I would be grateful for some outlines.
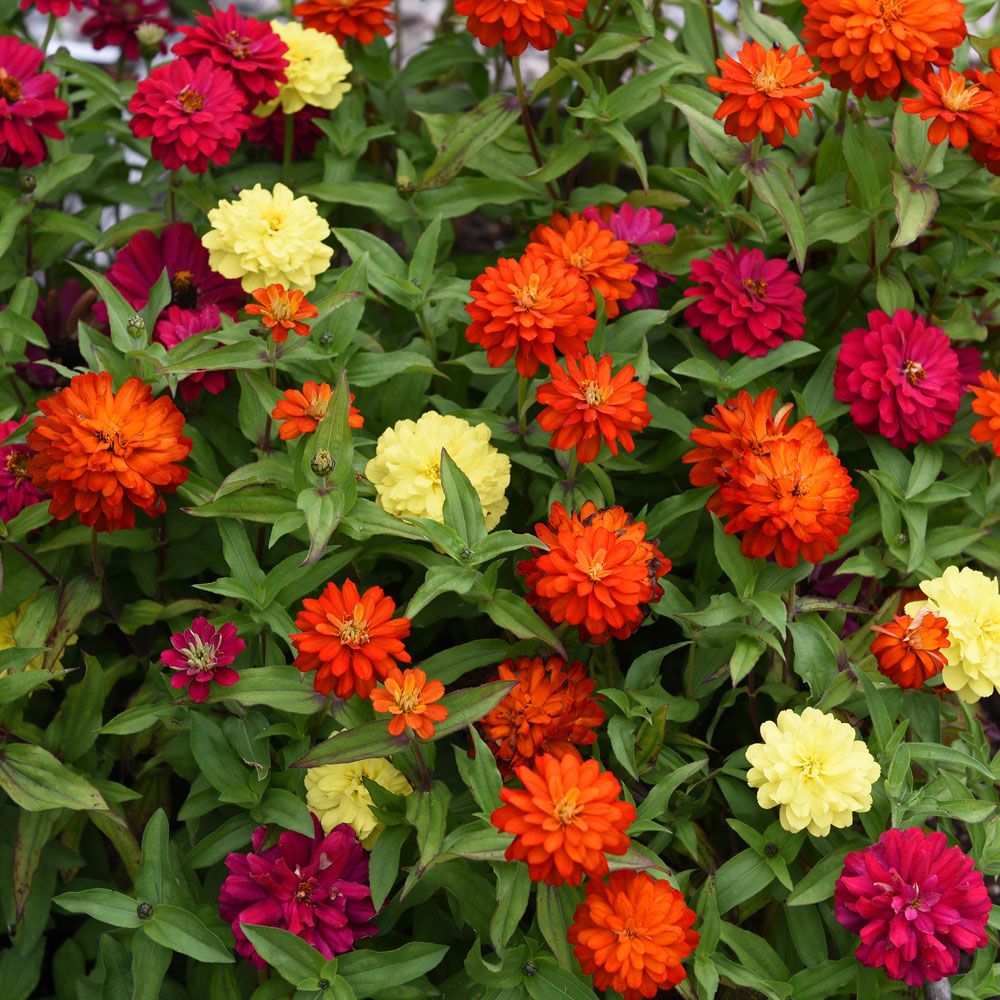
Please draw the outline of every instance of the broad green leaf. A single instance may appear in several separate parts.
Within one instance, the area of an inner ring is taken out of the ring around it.
[[[221,939],[202,922],[194,913],[175,905],[159,903],[154,906],[152,916],[143,923],[143,931],[156,943],[201,962],[212,963],[234,963],[234,958]]]
[[[302,938],[279,927],[261,926],[241,923],[242,929],[260,956],[290,984],[297,986],[304,980],[320,977],[321,971],[327,959]]]
[[[143,922],[138,915],[136,900],[124,894],[105,888],[94,888],[81,891],[64,893],[52,899],[61,908],[71,913],[84,914],[105,923],[116,927],[133,928],[139,927]]]
[[[60,808],[75,810],[107,810],[107,804],[99,791],[80,775],[67,767],[49,752],[40,747],[25,743],[7,743],[0,750],[0,786],[21,808],[33,811]]]

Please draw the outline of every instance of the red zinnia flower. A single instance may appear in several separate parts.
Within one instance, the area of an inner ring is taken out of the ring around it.
[[[377,713],[392,715],[387,728],[391,736],[401,736],[406,728],[422,739],[432,739],[435,732],[435,723],[444,721],[448,716],[448,708],[434,703],[443,698],[445,691],[444,685],[438,680],[428,680],[426,673],[422,670],[414,668],[401,671],[393,666],[382,684],[372,692],[371,699],[373,710]]]
[[[941,650],[950,646],[946,619],[935,615],[923,607],[914,617],[904,614],[895,615],[893,621],[882,625],[871,626],[877,634],[870,646],[880,672],[902,688],[918,688],[942,670],[946,663],[946,656]]]
[[[171,648],[161,653],[161,662],[176,672],[171,678],[170,685],[175,689],[187,689],[193,702],[202,702],[208,697],[213,683],[230,687],[239,680],[239,674],[230,665],[245,648],[246,643],[237,633],[236,625],[228,621],[218,630],[203,617],[196,617],[188,628],[171,636]]]
[[[302,389],[287,389],[283,394],[283,399],[278,402],[271,414],[272,418],[280,423],[279,436],[282,440],[291,440],[303,434],[314,432],[325,415],[333,392],[332,387],[327,383],[307,381],[303,384]],[[357,429],[363,426],[364,418],[355,407],[350,406],[348,420],[350,428]],[[349,399],[353,403],[355,397],[352,392]]]
[[[303,26],[333,35],[342,47],[348,37],[356,38],[360,45],[370,45],[376,36],[387,36],[391,34],[391,23],[396,18],[388,9],[391,0],[306,0],[295,4],[292,10],[293,16],[301,18]]]
[[[585,463],[595,460],[603,440],[614,455],[618,455],[618,440],[629,453],[634,450],[633,434],[642,431],[652,419],[645,401],[646,387],[635,378],[635,369],[630,365],[624,366],[617,375],[612,376],[612,358],[606,355],[598,361],[588,355],[579,362],[572,358],[567,358],[566,369],[556,364],[550,368],[551,381],[540,386],[536,393],[537,401],[545,407],[537,418],[539,428],[552,434],[550,446],[559,450],[568,450],[575,447],[578,460]]]
[[[1000,379],[990,371],[981,373],[979,386],[974,384],[971,388],[975,398],[972,403],[972,411],[983,418],[975,423],[971,430],[971,437],[977,442],[991,444],[995,453],[1000,457]]]
[[[169,32],[174,27],[165,15],[169,10],[167,0],[87,0],[87,6],[92,15],[84,23],[81,30],[84,36],[91,37],[94,49],[110,46],[120,47],[126,60],[137,60],[140,56],[140,47],[136,34],[137,29],[144,24],[154,24]],[[166,45],[161,41],[160,51],[166,51]]]
[[[65,17],[73,9],[80,11],[84,6],[83,0],[20,0],[20,10],[25,11],[32,7],[39,13],[43,15],[51,14],[57,17]]]
[[[288,290],[282,285],[277,283],[256,290],[251,294],[256,303],[246,306],[246,313],[261,316],[260,322],[271,331],[272,338],[277,343],[286,342],[290,330],[300,336],[309,336],[310,326],[301,320],[315,318],[319,315],[317,307],[306,300],[304,291]]]
[[[929,73],[926,78],[911,81],[921,96],[916,98],[906,98],[901,102],[904,112],[919,115],[922,120],[932,119],[927,138],[933,144],[939,144],[947,139],[953,147],[962,148],[968,144],[971,133],[975,138],[988,142],[995,133],[1000,106],[994,94],[969,81],[959,73],[944,66],[938,74]]]
[[[176,306],[169,306],[158,321],[153,336],[154,341],[162,344],[169,350],[190,337],[201,333],[219,330],[221,323],[217,306],[210,305],[198,310],[186,310]],[[181,379],[177,386],[184,401],[192,402],[199,397],[203,390],[213,395],[222,393],[227,386],[228,376],[226,371],[198,371]]]
[[[281,163],[284,153],[286,115],[279,106],[273,113],[264,117],[251,114],[251,122],[244,141],[253,146],[265,148],[272,158]],[[317,120],[329,119],[329,111],[313,106],[307,105],[292,115],[293,125],[292,157],[295,162],[312,154],[323,133],[317,124]]]
[[[30,449],[22,444],[3,445],[3,441],[29,419],[26,415],[19,420],[0,421],[0,522],[8,522],[25,508],[45,499],[45,494],[39,490],[31,480],[28,469]]]
[[[523,53],[529,45],[538,50],[546,50],[555,46],[559,34],[572,34],[571,17],[579,17],[586,8],[587,0],[455,0],[455,13],[466,17],[469,32],[486,47],[494,47],[503,42],[507,54],[514,57]]]
[[[37,166],[49,155],[42,137],[62,139],[64,134],[56,123],[67,118],[69,106],[56,96],[59,82],[55,74],[39,71],[44,59],[42,51],[34,46],[22,43],[12,36],[1,36],[0,41],[0,167]]]

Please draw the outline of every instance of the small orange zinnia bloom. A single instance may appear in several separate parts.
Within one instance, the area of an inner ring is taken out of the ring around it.
[[[958,72],[945,67],[937,74],[931,73],[924,79],[911,81],[921,96],[916,98],[906,98],[901,102],[904,112],[919,115],[922,120],[932,119],[928,132],[928,140],[935,145],[947,140],[956,148],[966,147],[971,136],[987,142],[995,131],[997,116],[997,101],[992,93],[969,81]]]
[[[612,873],[607,881],[587,882],[585,899],[577,908],[568,931],[568,939],[584,972],[592,976],[597,990],[615,989],[626,1000],[648,1000],[677,985],[687,976],[681,963],[698,946],[700,935],[691,929],[697,915],[686,904],[682,895],[665,880],[655,880],[647,872],[622,870]]]
[[[534,375],[542,364],[550,366],[556,363],[556,351],[568,356],[581,356],[596,327],[595,302],[587,284],[577,272],[560,261],[527,254],[518,260],[503,258],[473,281],[470,288],[471,301],[465,308],[472,321],[466,330],[466,340],[486,348],[489,365],[499,368],[516,354],[515,365],[519,374],[528,377]]]
[[[306,381],[301,389],[287,389],[283,394],[284,398],[277,403],[271,414],[272,418],[279,423],[279,437],[283,440],[291,440],[301,435],[314,432],[326,414],[333,391],[329,384]],[[352,404],[349,409],[348,422],[351,428],[357,429],[363,426],[364,418]],[[349,400],[353,403],[355,396],[351,392]]]
[[[264,326],[270,330],[274,341],[278,343],[286,342],[290,330],[300,336],[307,336],[310,332],[310,326],[301,320],[316,318],[318,314],[318,308],[305,299],[305,293],[299,290],[288,290],[283,285],[275,283],[263,288],[256,289],[252,294],[255,303],[246,307],[246,312],[251,315],[259,315]]]
[[[305,598],[294,623],[301,631],[290,637],[297,651],[295,664],[301,672],[316,671],[314,689],[325,695],[332,692],[344,700],[356,693],[365,699],[370,697],[378,679],[385,679],[398,662],[409,663],[411,658],[401,641],[410,635],[410,621],[406,618],[394,618],[395,602],[379,587],[371,587],[362,595],[352,580],[346,579],[342,588],[330,581],[318,598]]]
[[[514,56],[522,54],[529,45],[539,51],[554,48],[560,34],[572,34],[573,29],[569,17],[579,17],[586,8],[587,0],[455,0],[455,14],[467,17],[467,27],[471,34],[485,47],[494,47],[503,42],[507,55]]]
[[[635,286],[630,279],[637,274],[638,266],[630,261],[632,251],[628,243],[615,237],[612,231],[603,227],[596,221],[584,219],[578,212],[567,217],[555,212],[548,225],[536,226],[525,254],[534,254],[548,260],[560,260],[579,273],[593,291],[600,293],[604,300],[608,318],[618,317],[620,310],[620,301],[627,301],[635,292]]]
[[[532,549],[532,558],[518,563],[518,572],[524,577],[527,590],[526,599],[552,626],[567,622],[576,627],[583,641],[601,645],[614,637],[625,640],[639,628],[646,616],[648,605],[659,599],[664,591],[657,581],[671,570],[671,561],[645,537],[646,522],[636,521],[619,506],[600,510],[589,500],[578,513],[568,514],[560,502],[554,503],[547,523],[535,524],[535,533],[546,549]]]
[[[74,376],[67,387],[38,403],[42,416],[36,416],[27,440],[32,452],[27,470],[36,488],[52,496],[48,512],[59,521],[78,514],[81,523],[105,532],[134,526],[136,508],[153,518],[165,512],[164,494],[173,493],[188,478],[188,470],[179,464],[189,456],[193,442],[182,433],[186,418],[167,395],[153,400],[151,388],[136,377],[127,379],[116,394],[108,371]]]
[[[973,412],[983,418],[975,423],[971,430],[971,437],[977,442],[991,445],[995,453],[1000,457],[1000,379],[994,374],[985,370],[980,376],[980,384],[969,386],[974,396],[971,406]]]
[[[798,45],[783,53],[779,45],[766,49],[757,42],[746,42],[736,58],[729,56],[716,61],[722,77],[708,77],[707,82],[712,89],[727,95],[715,113],[715,119],[725,121],[725,132],[749,143],[761,132],[773,147],[782,146],[786,129],[791,136],[798,135],[801,113],[812,118],[812,109],[807,101],[823,92],[823,83],[810,83],[819,75],[808,56],[798,52]]]
[[[603,440],[614,455],[618,455],[618,441],[629,453],[635,449],[633,434],[642,431],[652,420],[645,400],[646,387],[635,378],[635,369],[630,365],[624,366],[617,375],[612,376],[612,358],[606,355],[599,361],[588,355],[578,361],[568,358],[565,368],[556,364],[550,368],[551,381],[537,388],[536,399],[544,408],[537,419],[540,429],[552,433],[550,447],[560,450],[576,449],[577,460],[585,463],[595,460]]]
[[[391,0],[305,0],[294,5],[291,15],[301,18],[304,27],[333,35],[341,46],[349,36],[355,38],[362,45],[370,45],[376,35],[387,36],[392,32],[391,24],[395,15],[388,10]]]
[[[940,651],[950,646],[947,620],[923,608],[913,617],[906,614],[895,615],[892,622],[871,627],[877,634],[870,646],[880,672],[902,688],[920,688],[924,682],[939,673],[946,664],[946,655]]]
[[[596,742],[598,728],[605,721],[605,713],[593,696],[594,682],[587,676],[585,666],[579,660],[568,663],[556,655],[546,660],[537,656],[505,660],[498,667],[498,681],[516,681],[515,687],[478,723],[484,739],[496,758],[502,773],[532,761],[538,755],[547,753],[558,757],[568,753],[577,754],[576,747]]]
[[[374,712],[393,715],[387,728],[391,736],[401,736],[407,727],[422,739],[430,739],[434,737],[435,723],[444,721],[448,715],[448,708],[434,703],[441,699],[445,692],[444,684],[437,680],[428,680],[426,673],[418,668],[407,669],[401,672],[398,668],[392,667],[381,686],[370,696]]]
[[[555,886],[566,884],[580,886],[584,875],[598,879],[609,872],[607,855],[623,855],[630,847],[630,839],[625,831],[635,818],[635,806],[621,799],[621,785],[611,772],[603,770],[596,760],[583,761],[573,755],[556,756],[544,754],[535,758],[533,764],[519,766],[514,770],[524,789],[503,788],[498,795],[503,805],[492,813],[491,822],[499,831],[514,834],[514,840],[504,853],[508,861],[524,861],[529,865],[529,878]]]

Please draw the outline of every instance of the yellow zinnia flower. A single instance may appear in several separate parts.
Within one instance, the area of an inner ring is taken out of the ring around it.
[[[223,200],[207,214],[212,228],[202,239],[202,244],[209,252],[209,265],[226,278],[242,280],[242,286],[248,293],[275,283],[309,292],[316,286],[315,278],[329,268],[332,249],[322,242],[331,233],[328,224],[318,213],[316,204],[305,197],[295,197],[289,188],[279,182],[270,192],[258,183],[251,189],[243,189],[235,201]]]
[[[324,833],[328,834],[335,826],[345,823],[351,826],[366,849],[371,849],[384,827],[376,818],[371,809],[372,799],[363,779],[367,778],[393,794],[410,795],[413,790],[406,778],[385,758],[370,758],[346,764],[326,765],[308,769],[305,778],[308,808],[320,818]]]
[[[278,98],[260,106],[256,113],[268,115],[280,105],[285,114],[294,114],[307,105],[331,110],[337,107],[351,87],[347,80],[352,68],[334,37],[314,29],[304,27],[297,22],[272,21],[271,26],[288,47],[287,53],[286,82],[281,86]]]
[[[779,818],[783,828],[793,833],[806,829],[816,836],[828,836],[831,827],[843,828],[851,825],[854,813],[868,812],[872,804],[871,787],[880,775],[880,767],[850,725],[812,707],[806,707],[800,715],[790,709],[782,711],[775,722],[766,721],[759,732],[764,742],[749,746],[745,753],[751,768],[747,775],[748,784],[757,790],[758,804],[764,808],[780,807]]]
[[[510,460],[490,444],[491,431],[486,424],[472,425],[460,418],[429,411],[416,420],[400,420],[378,438],[375,457],[367,463],[365,475],[376,487],[378,504],[389,513],[402,517],[424,517],[443,522],[444,491],[441,482],[441,453],[443,448],[469,479],[482,503],[487,530],[495,527],[509,506],[505,493],[510,481]]]
[[[941,674],[945,686],[966,702],[973,703],[1000,688],[1000,586],[998,580],[973,569],[949,566],[941,577],[921,583],[921,588],[929,600],[907,603],[906,614],[914,615],[923,607],[947,620],[950,645],[942,650],[947,662]]]

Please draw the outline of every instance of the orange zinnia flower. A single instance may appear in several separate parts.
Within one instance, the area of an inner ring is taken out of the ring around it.
[[[271,331],[274,342],[281,343],[286,341],[290,330],[300,336],[307,336],[310,332],[310,327],[300,320],[315,318],[318,314],[318,308],[307,301],[304,292],[297,290],[288,290],[283,285],[276,283],[256,290],[251,294],[256,303],[246,307],[246,313],[260,316],[262,324]]]
[[[620,313],[620,301],[628,300],[635,293],[635,286],[630,279],[637,274],[638,266],[628,260],[633,255],[628,243],[615,237],[612,231],[602,227],[599,222],[585,219],[577,212],[568,217],[555,213],[548,224],[535,227],[525,254],[534,254],[545,259],[562,261],[582,277],[593,291],[600,293],[604,300],[608,318],[615,318]]]
[[[988,370],[980,374],[980,384],[970,386],[974,398],[971,405],[972,411],[983,418],[975,423],[971,430],[971,436],[976,442],[991,444],[995,453],[1000,457],[1000,379]]]
[[[301,435],[314,432],[325,415],[332,395],[332,389],[329,384],[306,381],[301,389],[287,389],[283,394],[284,398],[277,403],[271,414],[272,418],[280,424],[279,437],[283,440],[291,440]],[[358,429],[364,425],[364,418],[355,407],[350,405],[348,420],[350,428]],[[352,392],[349,399],[353,404],[355,397]]]
[[[954,51],[966,37],[963,5],[957,0],[805,0],[806,10],[802,34],[808,55],[819,60],[821,71],[829,76],[832,86],[841,90],[851,89],[856,96],[866,95],[877,101],[889,96],[897,97],[904,82],[923,78],[935,66],[945,66],[951,63]]]
[[[933,145],[947,140],[956,148],[963,148],[969,143],[970,133],[979,140],[988,141],[995,131],[997,116],[997,101],[992,93],[969,81],[959,73],[948,68],[942,68],[938,74],[931,73],[923,80],[914,80],[913,85],[920,93],[921,97],[904,99],[901,103],[905,112],[919,115],[922,120],[932,119],[927,138]]]
[[[340,698],[347,699],[356,693],[365,699],[370,697],[377,679],[385,679],[398,662],[409,663],[411,658],[401,641],[410,635],[410,621],[406,618],[394,618],[395,602],[379,587],[370,587],[363,595],[349,578],[340,589],[333,581],[328,583],[319,598],[306,598],[295,620],[296,627],[302,630],[290,637],[297,650],[295,664],[301,672],[316,671],[313,688],[324,695],[334,692]]]
[[[495,47],[503,41],[507,55],[514,56],[522,54],[529,45],[538,50],[546,50],[555,46],[559,34],[572,34],[571,17],[579,17],[586,7],[587,0],[455,0],[455,13],[466,17],[469,32],[486,47]]]
[[[465,331],[467,340],[485,347],[490,366],[500,367],[516,354],[515,366],[520,376],[533,376],[542,363],[551,367],[556,361],[556,350],[567,356],[583,355],[596,327],[595,302],[587,284],[576,271],[561,262],[527,254],[518,260],[503,258],[473,281],[470,290],[472,301],[465,308],[472,321]]]
[[[551,381],[539,387],[536,393],[537,401],[545,407],[536,420],[543,431],[552,432],[550,447],[561,450],[568,450],[575,447],[578,460],[585,463],[595,460],[603,440],[613,454],[617,456],[619,438],[626,451],[634,451],[633,434],[641,431],[651,422],[651,416],[645,401],[646,387],[635,379],[635,369],[630,365],[624,366],[618,374],[612,377],[612,358],[606,355],[599,361],[588,355],[579,362],[567,358],[566,369],[556,364],[550,368]]]
[[[135,377],[126,380],[116,394],[112,387],[112,376],[107,372],[74,375],[67,387],[37,404],[43,415],[36,416],[27,440],[33,452],[27,468],[35,487],[52,496],[48,512],[59,521],[78,513],[81,523],[105,532],[134,526],[136,507],[153,518],[165,512],[163,494],[172,493],[186,480],[189,471],[179,464],[189,456],[193,442],[182,433],[186,418],[167,395],[153,401],[151,388]]]
[[[923,608],[913,617],[906,614],[895,615],[892,622],[871,627],[877,634],[870,647],[880,672],[902,688],[920,688],[924,682],[939,673],[946,664],[946,656],[940,651],[950,646],[947,620]]]
[[[402,671],[393,666],[384,681],[384,686],[376,689],[370,696],[374,712],[393,715],[387,728],[391,736],[401,736],[407,727],[422,739],[431,739],[434,735],[436,722],[444,721],[448,715],[447,707],[434,704],[444,696],[445,688],[439,680],[428,680],[425,671],[415,668]]]
[[[597,738],[597,728],[605,721],[605,713],[593,697],[594,682],[587,677],[584,665],[578,661],[569,662],[554,656],[546,660],[536,656],[505,660],[498,667],[498,681],[516,681],[515,687],[478,723],[485,741],[493,753],[503,774],[522,764],[530,763],[538,754],[548,753],[558,757],[568,753],[576,754],[576,746],[591,745]]]
[[[733,512],[724,530],[730,534],[742,533],[742,553],[750,558],[773,556],[780,566],[795,566],[800,555],[809,562],[818,563],[838,548],[838,537],[846,534],[850,527],[850,517],[858,495],[846,470],[826,445],[784,438],[773,442],[765,454],[746,454],[742,462],[729,468],[730,481],[721,488],[721,501],[727,512]]]
[[[387,10],[391,0],[306,0],[295,4],[292,10],[293,16],[301,18],[305,27],[333,35],[341,46],[348,37],[354,37],[362,45],[370,45],[376,35],[385,36],[391,34],[391,23],[394,19],[394,14]]]
[[[609,872],[607,855],[623,855],[631,844],[625,831],[635,818],[635,806],[620,799],[622,787],[612,773],[602,770],[597,760],[582,761],[574,755],[555,756],[544,754],[535,758],[533,764],[518,766],[515,772],[524,789],[501,789],[499,796],[504,805],[492,812],[491,822],[499,831],[514,834],[514,840],[506,851],[506,860],[528,863],[530,879],[556,886],[567,884],[579,886],[584,875],[597,879]]]
[[[757,42],[746,42],[735,60],[731,55],[717,61],[722,77],[707,77],[707,82],[712,89],[727,95],[713,117],[725,121],[725,132],[749,143],[761,132],[773,147],[782,146],[786,129],[791,136],[798,135],[801,112],[812,118],[812,110],[807,101],[823,91],[823,83],[811,83],[818,75],[807,55],[798,53],[798,45],[784,53],[779,46],[767,49]]]
[[[975,160],[983,165],[993,174],[1000,175],[1000,49],[994,48],[989,51],[989,61],[991,69],[985,72],[979,69],[971,69],[965,74],[971,81],[992,96],[991,105],[985,109],[994,126],[992,133],[982,139],[973,132],[970,148],[970,153]]]
[[[649,604],[659,599],[664,591],[657,581],[671,570],[671,561],[652,543],[645,539],[646,522],[634,521],[620,506],[600,510],[589,500],[578,513],[569,515],[558,501],[551,509],[548,523],[535,524],[535,533],[546,548],[532,550],[533,557],[518,564],[518,570],[525,578],[528,602],[554,626],[566,622],[577,627],[581,640],[596,644],[629,637],[642,625]]]
[[[588,881],[584,901],[578,906],[568,932],[568,939],[584,972],[593,976],[595,988],[602,991],[613,989],[622,994],[625,1000],[652,998],[680,983],[687,975],[681,963],[697,947],[700,935],[691,929],[697,915],[685,904],[684,897],[665,880],[655,880],[647,872],[623,870],[612,873],[607,881]]]

